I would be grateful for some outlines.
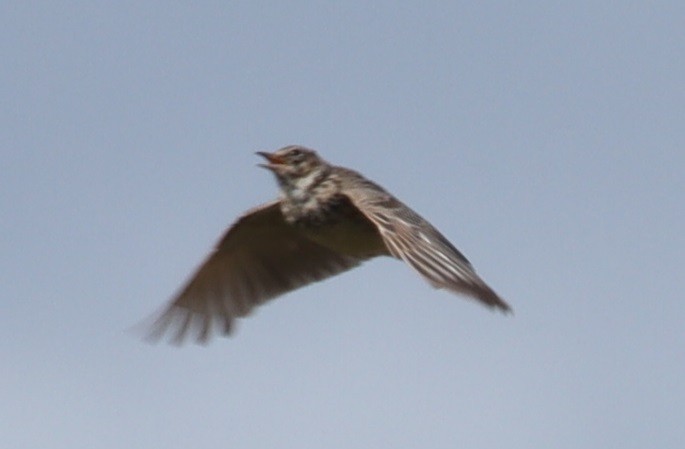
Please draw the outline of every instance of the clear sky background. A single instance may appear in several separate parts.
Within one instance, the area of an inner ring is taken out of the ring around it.
[[[3,2],[0,8],[0,289],[0,445],[9,448],[433,448],[682,448],[685,443],[685,282],[685,2],[266,2],[253,0],[229,2]],[[432,288],[403,264],[390,259],[368,262],[360,269],[281,297],[239,323],[236,336],[204,346],[147,345],[128,329],[164,305],[239,213],[276,196],[275,182],[253,153],[293,143],[314,147],[330,162],[356,169],[381,184],[426,217],[468,256],[478,271],[515,309],[513,317],[491,312],[476,303]]]

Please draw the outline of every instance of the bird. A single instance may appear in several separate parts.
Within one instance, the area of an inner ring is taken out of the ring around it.
[[[148,333],[148,338],[156,340],[167,334],[171,342],[180,344],[190,337],[203,345],[215,334],[230,335],[237,319],[247,316],[257,306],[271,299],[314,282],[320,281],[359,266],[362,262],[381,256],[388,256],[404,261],[435,288],[442,289],[474,299],[488,307],[508,313],[512,308],[477,275],[468,259],[430,223],[383,188],[355,171],[328,163],[313,150],[299,145],[288,145],[274,152],[257,151],[265,162],[258,165],[274,174],[280,191],[278,198],[249,210],[229,227],[209,255],[166,307],[158,313]]]

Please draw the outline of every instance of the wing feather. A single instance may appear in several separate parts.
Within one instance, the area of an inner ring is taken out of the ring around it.
[[[349,170],[347,178],[351,180],[344,190],[353,205],[371,221],[376,225],[391,255],[404,261],[425,278],[432,286],[469,296],[492,308],[496,308],[506,312],[512,311],[510,306],[504,301],[479,277],[466,257],[458,250],[437,230],[430,223],[379,186]]]
[[[157,317],[148,336],[156,340],[169,331],[172,342],[181,343],[191,336],[201,343],[206,343],[213,333],[215,324],[219,324],[218,333],[229,334],[236,318],[246,316],[259,304],[294,289],[350,269],[361,263],[360,259],[339,254],[307,239],[285,222],[278,203],[274,201],[249,211],[235,222],[227,231],[214,250],[170,303]]]

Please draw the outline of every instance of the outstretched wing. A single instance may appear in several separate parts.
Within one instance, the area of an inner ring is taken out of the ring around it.
[[[169,332],[173,332],[172,340],[179,344],[189,335],[193,335],[199,343],[205,343],[212,333],[213,324],[218,324],[220,333],[229,334],[235,318],[245,316],[256,306],[281,294],[316,281],[321,280],[357,266],[362,260],[336,253],[305,238],[285,222],[277,201],[250,210],[229,228],[215,249],[156,320],[149,335],[154,340]]]
[[[433,226],[415,212],[375,184],[352,172],[355,176],[349,178],[354,180],[344,190],[351,202],[370,220],[376,225],[388,249],[393,256],[403,260],[419,273],[435,288],[443,288],[453,292],[467,295],[480,301],[487,306],[507,312],[511,311],[510,306],[505,302],[480,278],[464,255],[458,250]]]

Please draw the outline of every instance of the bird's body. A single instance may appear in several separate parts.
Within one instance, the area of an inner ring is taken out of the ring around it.
[[[260,165],[274,172],[281,191],[279,199],[247,212],[226,233],[215,250],[157,320],[153,334],[159,336],[171,326],[177,325],[175,340],[182,341],[189,332],[194,331],[199,342],[205,342],[211,334],[213,322],[218,320],[224,333],[230,332],[234,318],[246,315],[255,305],[286,292],[350,269],[371,258],[385,255],[404,260],[437,288],[443,288],[478,299],[486,305],[509,312],[509,306],[477,276],[467,259],[441,234],[429,223],[378,185],[354,171],[328,164],[313,151],[299,146],[287,146],[274,153],[259,152],[269,163]]]
[[[356,257],[365,258],[390,254],[378,232],[377,228],[352,202],[346,193],[365,188],[365,179],[355,172],[340,167],[328,166],[321,176],[312,179],[296,180],[295,188],[285,188],[279,200],[279,206],[286,222],[291,225],[308,238],[338,253]],[[378,186],[374,185],[375,191],[386,193]]]

